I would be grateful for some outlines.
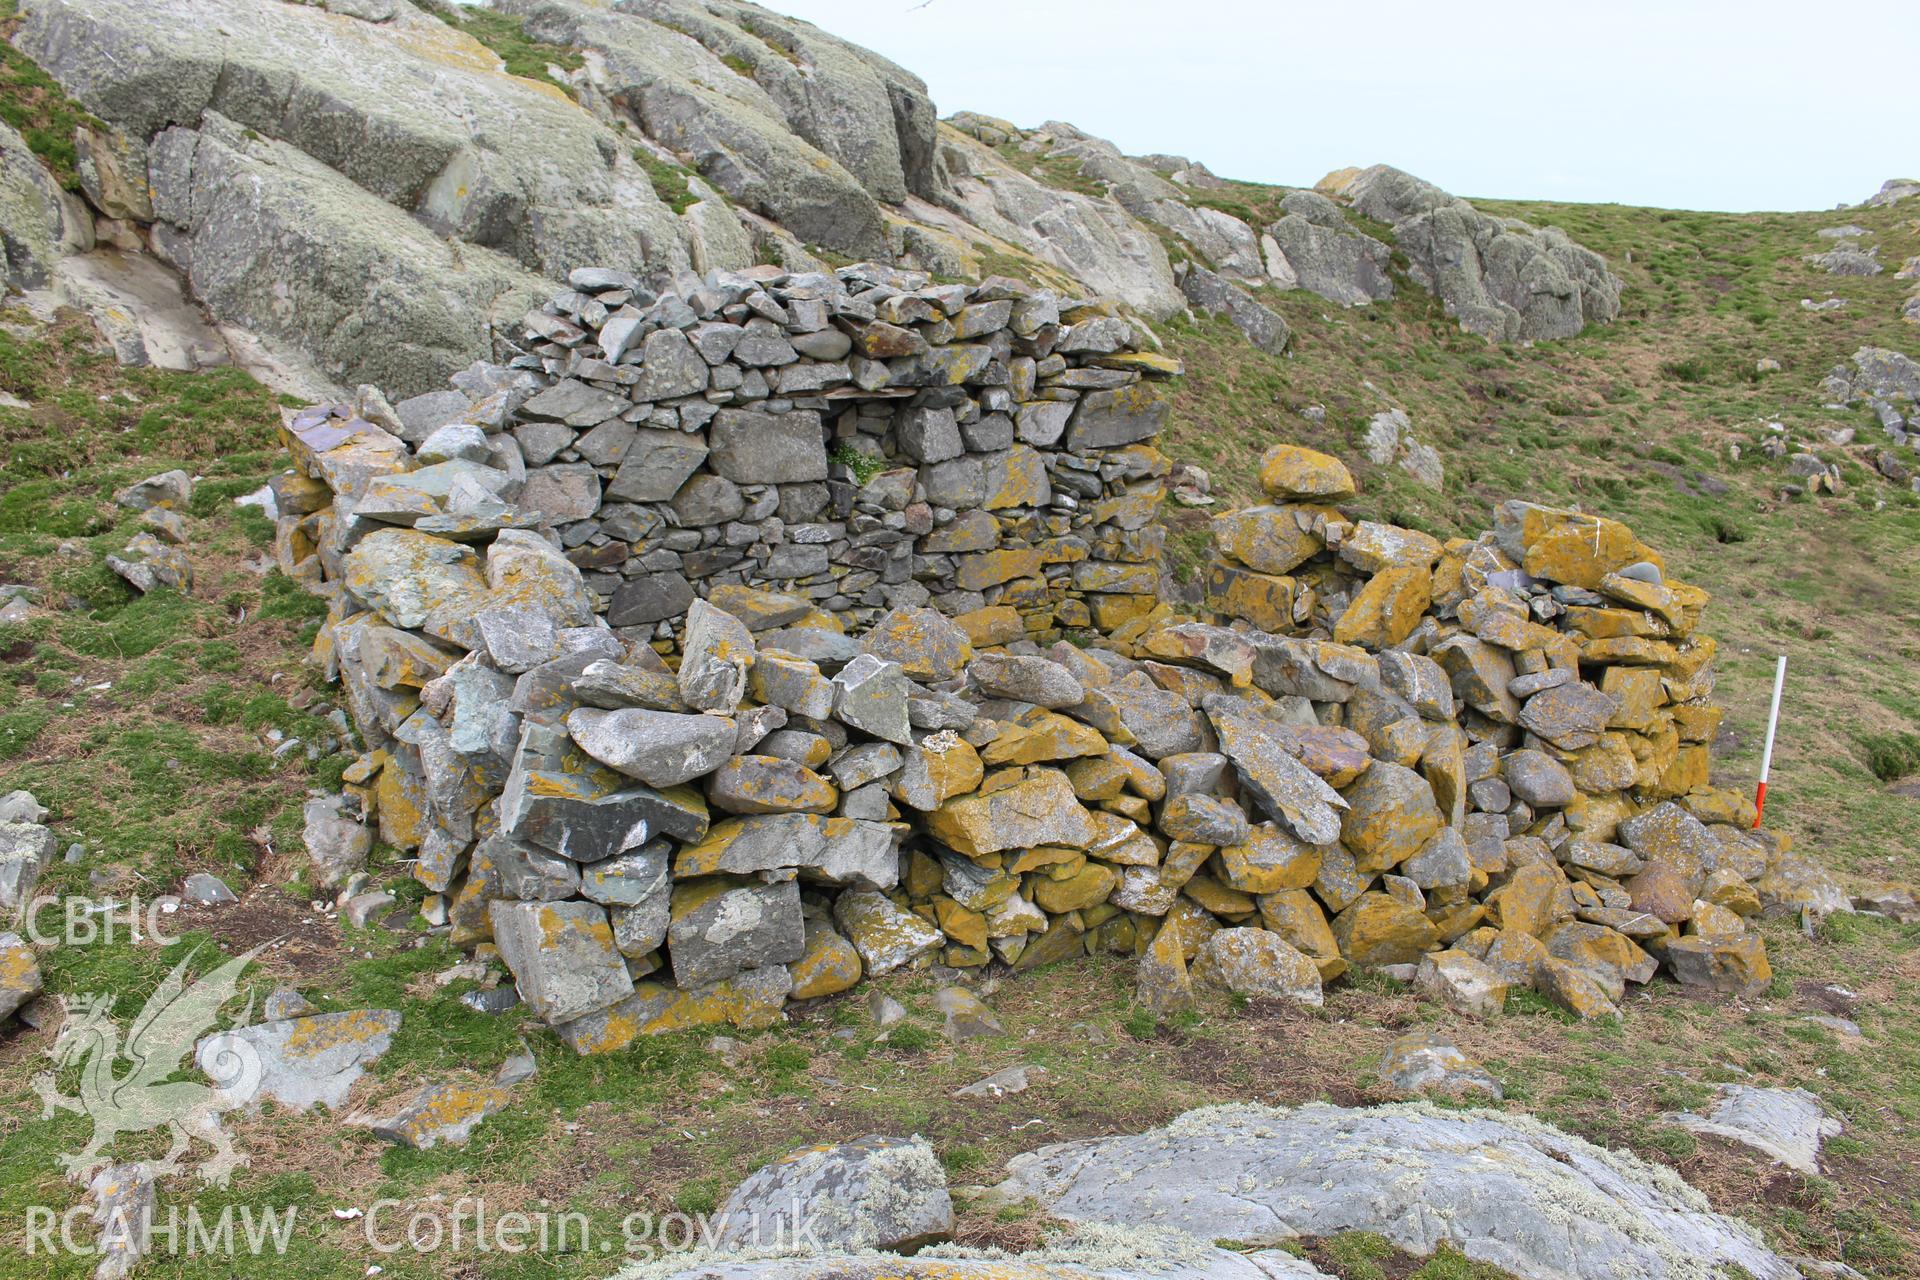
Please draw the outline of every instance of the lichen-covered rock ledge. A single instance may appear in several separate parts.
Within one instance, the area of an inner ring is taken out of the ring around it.
[[[1165,416],[1125,319],[994,279],[967,289],[864,264],[833,275],[713,274],[682,292],[592,271],[529,323],[541,337],[506,364],[469,369],[446,399],[327,406],[288,415],[284,435],[299,469],[276,479],[281,567],[330,598],[314,654],[342,686],[367,748],[309,830],[332,879],[351,875],[369,842],[356,817],[414,858],[428,918],[464,946],[497,948],[528,1006],[580,1052],[612,1052],[641,1034],[716,1023],[764,1027],[785,1008],[908,965],[1032,967],[1093,951],[1138,956],[1141,1000],[1160,1010],[1190,1002],[1194,982],[1309,1003],[1350,967],[1392,967],[1465,1013],[1497,1013],[1510,987],[1529,986],[1583,1017],[1605,1017],[1664,964],[1678,980],[1745,996],[1771,981],[1753,914],[1847,905],[1821,869],[1747,827],[1751,808],[1707,779],[1714,643],[1698,629],[1706,594],[1666,576],[1655,554],[1614,521],[1510,502],[1482,538],[1449,542],[1341,514],[1354,482],[1339,460],[1286,444],[1269,450],[1261,475],[1272,502],[1218,517],[1206,620],[1179,617],[1152,595],[1162,459],[1145,440]],[[672,496],[604,501],[622,474],[649,476],[672,460]],[[672,602],[634,616],[634,582],[672,572]],[[932,500],[955,463],[981,480],[977,497]],[[1030,476],[1019,501],[996,502],[1002,471]]]

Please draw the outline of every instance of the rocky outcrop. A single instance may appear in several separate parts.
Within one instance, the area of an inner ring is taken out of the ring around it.
[[[0,123],[0,285],[31,289],[47,284],[59,255],[93,247],[92,222],[74,199],[63,191],[36,158],[21,135],[5,123]]]
[[[1389,166],[1374,166],[1331,182],[1334,193],[1349,199],[1356,212],[1393,226],[1396,245],[1408,256],[1412,278],[1435,293],[1465,330],[1493,341],[1526,341],[1572,337],[1589,323],[1610,321],[1618,314],[1621,283],[1598,254],[1578,245],[1557,228],[1536,228],[1517,219],[1496,218],[1426,182]]]
[[[1840,406],[1863,402],[1873,413],[1888,438],[1897,444],[1920,446],[1920,363],[1903,353],[1888,348],[1861,347],[1852,355],[1852,366],[1836,365],[1822,382],[1821,391],[1829,405]]]
[[[355,186],[303,152],[209,111],[196,129],[168,128],[153,143],[152,175],[157,219],[155,246],[185,274],[193,293],[222,321],[307,353],[327,374],[344,383],[375,382],[405,397],[443,384],[447,370],[491,349],[495,338],[551,288],[506,255],[445,240],[396,207]]]
[[[1331,1280],[1306,1259],[1279,1248],[1237,1252],[1204,1243],[1178,1233],[1081,1227],[1043,1248],[1019,1254],[940,1247],[909,1257],[880,1253],[818,1252],[795,1256],[763,1256],[707,1252],[673,1256],[667,1261],[635,1265],[617,1274],[615,1280]]]
[[[1301,287],[1341,306],[1357,306],[1393,297],[1393,286],[1387,272],[1392,252],[1386,245],[1352,228],[1339,206],[1317,192],[1295,191],[1282,198],[1286,216],[1266,227],[1266,268],[1281,288]]]
[[[1085,177],[1105,184],[1110,196],[1136,218],[1162,226],[1180,238],[1224,277],[1263,283],[1267,274],[1257,235],[1245,222],[1229,213],[1193,203],[1188,192],[1142,163],[1124,156],[1115,145],[1062,122],[1051,121],[1021,138],[1020,149],[1074,163]]]
[[[955,1219],[944,1170],[931,1145],[921,1138],[905,1139],[871,1135],[852,1142],[803,1148],[765,1166],[743,1181],[720,1207],[713,1227],[720,1246],[735,1249],[772,1249],[810,1239],[813,1249],[881,1249],[909,1252],[952,1235]]]
[[[1826,1140],[1842,1133],[1844,1124],[1826,1114],[1818,1096],[1799,1088],[1770,1088],[1723,1083],[1717,1088],[1714,1104],[1706,1114],[1668,1113],[1663,1119],[1695,1132],[1747,1147],[1770,1159],[1811,1177],[1821,1174],[1820,1151]]]
[[[1887,180],[1878,192],[1863,202],[1866,207],[1879,207],[1896,203],[1915,195],[1920,195],[1920,180],[1905,178]]]
[[[1182,305],[1164,247],[1154,235],[1113,202],[1050,187],[1022,173],[982,143],[954,128],[942,127],[939,152],[952,184],[952,206],[969,224],[1005,242],[1019,246],[1095,291],[1121,297],[1151,319],[1162,319],[1179,311]]]
[[[104,241],[177,267],[222,338],[182,360],[165,351],[193,327],[86,296],[118,352],[169,367],[203,367],[232,355],[282,386],[321,391],[373,382],[401,395],[427,390],[445,369],[495,356],[495,339],[534,285],[592,261],[648,272],[736,270],[768,260],[805,272],[840,254],[953,276],[983,276],[1009,258],[1047,287],[1113,298],[1150,320],[1193,307],[1226,312],[1264,350],[1284,349],[1286,326],[1248,290],[1304,288],[1343,306],[1390,298],[1389,252],[1322,195],[1289,193],[1283,216],[1263,229],[1207,201],[1221,181],[1183,156],[1126,157],[1111,143],[1056,120],[1031,130],[964,112],[943,125],[922,81],[890,61],[810,25],[739,0],[498,0],[491,8],[520,22],[527,38],[575,54],[579,69],[523,79],[424,0],[359,0],[325,5],[264,0],[45,0],[25,11],[14,42],[103,122],[79,131],[76,168]],[[1354,180],[1374,208],[1388,185],[1413,212],[1390,218],[1418,279],[1436,288],[1467,327],[1495,338],[1561,336],[1612,312],[1617,286],[1599,260],[1557,234],[1486,217],[1401,174],[1396,186],[1371,169]],[[4,274],[16,285],[44,285],[59,254],[92,246],[95,219],[54,186],[14,135],[0,134]],[[1167,246],[1192,269],[1176,280]]]
[[[584,55],[567,89],[507,74],[494,54],[420,3],[318,5],[251,0],[50,0],[27,10],[14,41],[106,125],[81,131],[78,165],[84,191],[122,249],[147,248],[188,277],[193,296],[251,357],[317,374],[293,385],[377,383],[401,395],[427,389],[450,368],[492,356],[496,323],[519,312],[534,278],[557,279],[582,262],[617,262],[647,271],[734,270],[765,259],[817,270],[817,250],[979,276],[984,254],[1030,258],[1049,284],[1115,297],[1156,319],[1181,307],[1161,243],[1118,203],[1039,183],[939,122],[922,81],[887,60],[811,26],[744,3],[635,0],[613,7],[574,0],[503,0],[493,8],[520,19],[528,36]],[[11,132],[0,135],[0,186],[6,279],[20,286],[44,285],[60,252],[92,247],[92,218],[59,191]]]
[[[1351,1230],[1374,1232],[1414,1255],[1429,1255],[1442,1245],[1528,1280],[1615,1280],[1624,1274],[1655,1280],[1690,1280],[1740,1267],[1757,1280],[1799,1280],[1796,1266],[1768,1249],[1753,1227],[1713,1211],[1707,1199],[1669,1170],[1599,1147],[1526,1116],[1486,1111],[1440,1111],[1425,1103],[1354,1109],[1312,1104],[1289,1110],[1248,1105],[1202,1108],[1148,1134],[1052,1145],[1013,1159],[994,1197],[1004,1203],[1033,1202],[1048,1214],[1074,1222],[1174,1229],[1206,1241],[1268,1246],[1299,1235],[1328,1236]]]
[[[76,97],[133,139],[150,140],[168,127],[195,127],[212,113],[304,156],[331,174],[410,214],[438,234],[493,249],[550,278],[584,261],[645,261],[668,267],[684,262],[678,226],[618,137],[551,86],[507,75],[490,52],[436,17],[399,2],[391,22],[365,22],[308,5],[232,0],[50,0],[30,6],[16,43]]]
[[[1181,265],[1178,275],[1185,298],[1194,309],[1204,313],[1223,316],[1256,347],[1265,352],[1277,355],[1284,351],[1291,337],[1290,328],[1282,317],[1255,299],[1246,289],[1203,267],[1188,263]]]
[[[529,31],[543,41],[592,50],[597,56],[585,74],[596,93],[672,153],[686,156],[693,168],[732,201],[780,223],[803,241],[857,257],[888,253],[882,200],[899,202],[908,191],[887,83],[841,42],[801,37],[798,24],[741,6],[734,16],[760,25],[766,36],[720,19],[703,6],[664,0],[610,10],[566,0],[509,0],[502,8],[526,19]],[[923,151],[932,151],[932,108],[924,110],[926,136],[909,141]],[[805,56],[816,74],[803,77],[791,56]],[[575,261],[639,261],[629,257],[597,257]],[[911,97],[918,82],[901,81],[902,93]],[[713,263],[736,268],[745,262]]]

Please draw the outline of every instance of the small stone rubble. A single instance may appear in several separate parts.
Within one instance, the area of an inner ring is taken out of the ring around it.
[[[330,599],[314,657],[340,683],[368,750],[306,817],[322,880],[355,872],[373,836],[413,856],[427,919],[506,963],[524,1002],[579,1053],[614,1052],[639,1035],[694,1026],[766,1027],[785,1007],[903,967],[1032,967],[1097,951],[1137,956],[1142,1003],[1179,1009],[1199,984],[1311,1004],[1349,967],[1385,968],[1466,1014],[1498,1013],[1508,989],[1527,986],[1584,1017],[1605,1017],[1663,965],[1678,981],[1750,997],[1772,980],[1754,915],[1852,909],[1839,885],[1753,821],[1746,798],[1709,784],[1714,642],[1698,630],[1706,593],[1666,576],[1658,557],[1619,522],[1517,502],[1501,506],[1490,534],[1451,541],[1341,515],[1354,481],[1337,458],[1282,444],[1263,459],[1269,504],[1217,516],[1205,622],[1156,600],[1160,457],[1146,441],[1165,408],[1136,376],[1129,325],[1090,306],[1019,337],[1018,307],[1058,305],[1008,286],[896,288],[898,273],[865,265],[832,276],[712,275],[696,300],[585,271],[569,306],[541,313],[547,348],[462,377],[466,390],[434,408],[379,400],[288,415],[286,438],[299,470],[275,480],[282,565]],[[836,382],[735,410],[698,345],[717,326],[732,346],[810,343],[823,356],[776,367]],[[704,455],[677,459],[671,500],[543,506],[555,466],[592,493],[692,440]],[[1022,456],[1051,497],[1005,506],[927,501],[953,462],[994,468]],[[1065,451],[1004,441],[1028,410],[1056,407]],[[638,385],[707,389],[654,398],[636,426],[615,369]],[[709,489],[725,498],[726,521],[689,527],[679,511]],[[776,513],[797,491],[844,518],[790,523]],[[794,576],[769,567],[792,547],[818,548],[820,571]],[[585,461],[588,435],[628,430],[619,460]],[[533,427],[571,441],[521,474]],[[823,461],[827,432],[882,471]],[[689,578],[686,556],[736,553],[726,569]],[[637,615],[632,602],[664,574],[682,584]],[[996,450],[969,448],[996,416]],[[1065,346],[1087,360],[1040,369]]]

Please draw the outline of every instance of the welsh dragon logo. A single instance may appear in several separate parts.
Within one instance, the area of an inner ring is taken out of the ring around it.
[[[197,1168],[201,1179],[224,1188],[234,1170],[249,1163],[220,1123],[222,1114],[252,1100],[262,1076],[260,1054],[244,1037],[228,1034],[215,1038],[200,1062],[213,1084],[176,1079],[200,1039],[217,1026],[221,1007],[237,997],[240,975],[264,947],[237,957],[190,984],[186,975],[196,949],[177,964],[134,1019],[123,1045],[110,994],[94,993],[64,999],[67,1021],[49,1053],[59,1071],[82,1064],[77,1098],[59,1094],[54,1072],[43,1072],[32,1081],[43,1102],[42,1119],[52,1117],[57,1108],[90,1117],[94,1123],[92,1138],[80,1153],[59,1157],[66,1174],[83,1182],[111,1161],[106,1154],[119,1134],[169,1128],[174,1140],[164,1159],[150,1166],[154,1177],[180,1172],[194,1137],[215,1149]],[[250,1023],[253,1007],[250,999],[234,1027]],[[129,1065],[123,1075],[115,1070],[123,1061]]]

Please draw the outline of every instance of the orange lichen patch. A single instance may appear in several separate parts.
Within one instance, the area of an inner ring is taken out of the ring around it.
[[[859,981],[864,970],[857,949],[829,928],[811,926],[806,932],[806,950],[802,957],[787,966],[794,985],[789,995],[795,1000],[806,1000],[834,994],[849,989]]]
[[[1638,541],[1627,526],[1614,520],[1571,511],[1527,505],[1519,509],[1519,539],[1526,552],[1521,566],[1532,576],[1589,589],[1597,589],[1603,577],[1628,564],[1644,560],[1659,564],[1658,554]]]
[[[1399,566],[1386,569],[1372,577],[1356,595],[1336,624],[1333,637],[1337,643],[1359,645],[1375,649],[1388,648],[1405,639],[1419,623],[1431,603],[1432,575],[1426,568],[1419,566]]]
[[[541,933],[541,947],[546,948],[569,947],[567,954],[576,954],[568,935],[582,935],[588,947],[611,953],[616,950],[610,924],[603,912],[589,918],[581,913],[564,914],[549,907],[544,907],[538,912],[537,920]]]
[[[342,1046],[366,1046],[393,1032],[398,1024],[398,1015],[386,1010],[357,1010],[343,1013],[311,1016],[295,1019],[288,1036],[284,1051],[288,1058],[315,1058]]]

